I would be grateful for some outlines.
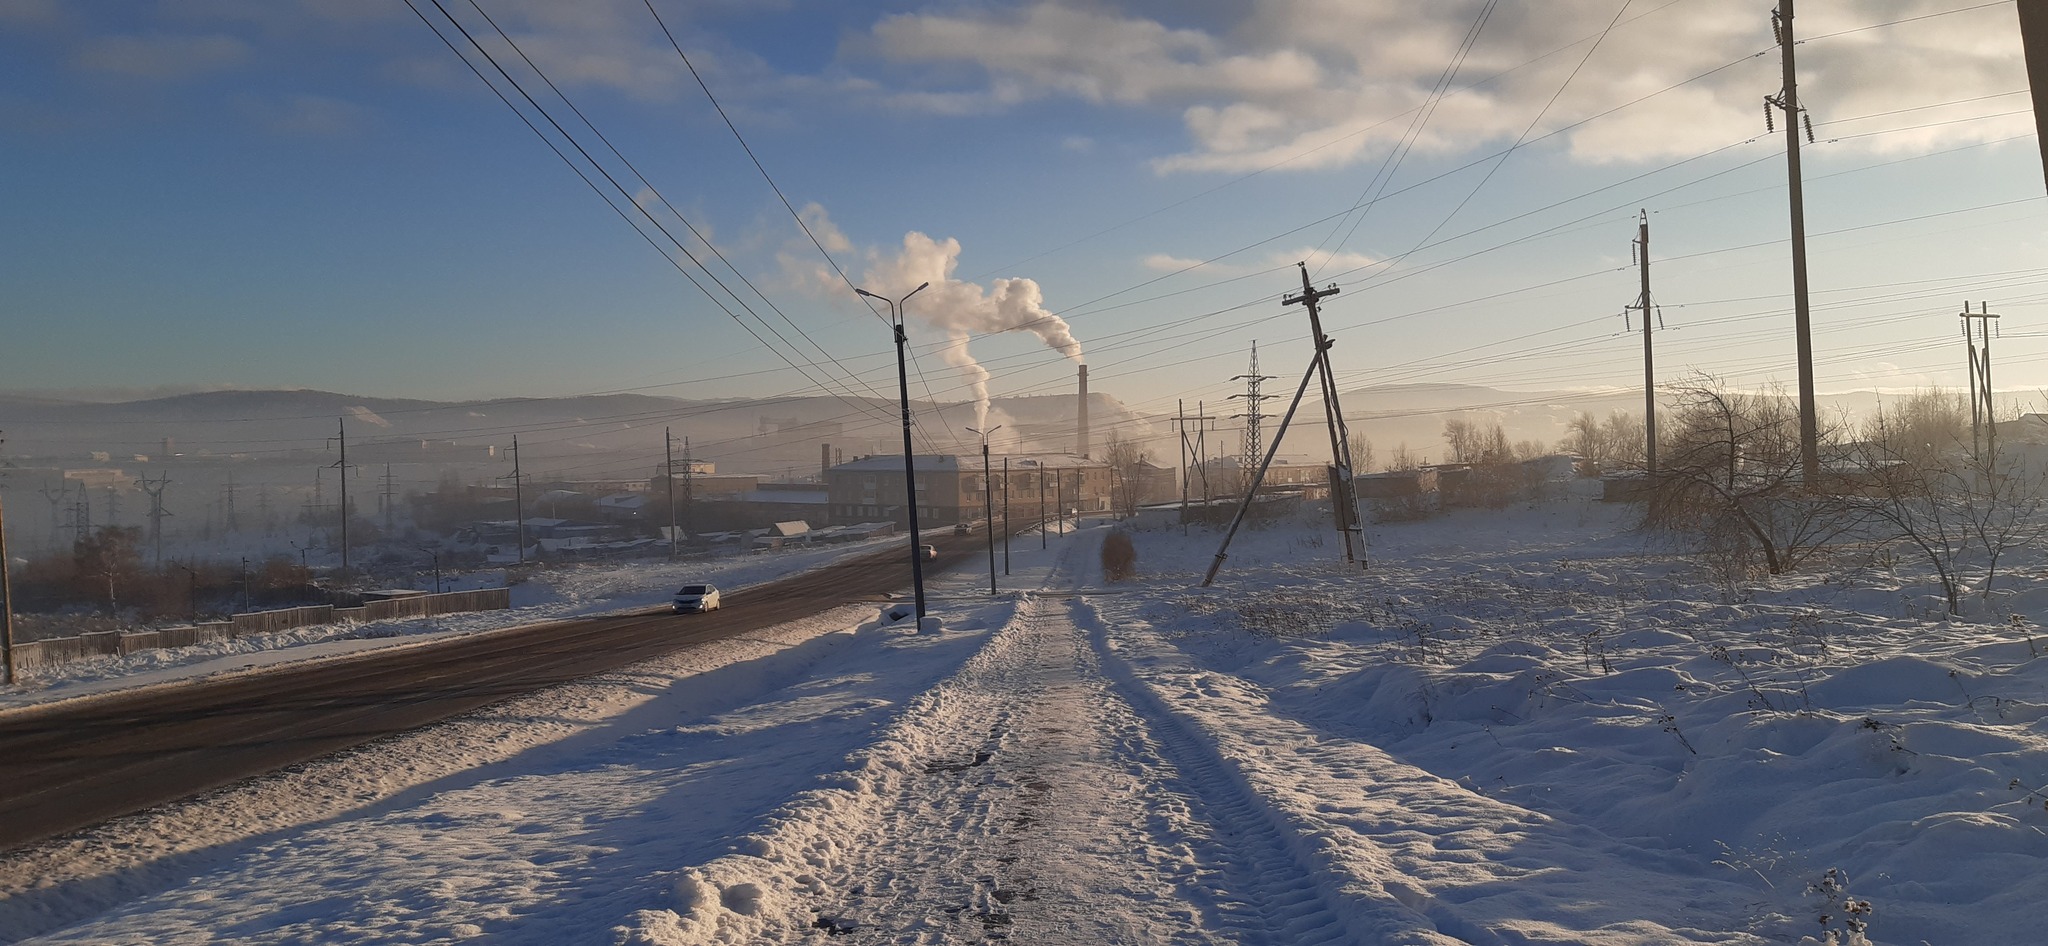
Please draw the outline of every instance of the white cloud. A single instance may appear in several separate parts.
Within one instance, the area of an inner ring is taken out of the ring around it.
[[[1189,147],[1152,162],[1158,172],[1242,172],[1280,164],[1300,168],[1344,165],[1382,155],[1409,133],[1411,111],[1422,106],[1482,6],[1482,0],[1402,4],[1356,0],[1253,0],[1235,21],[1180,26],[1116,9],[1115,4],[1042,0],[1016,9],[931,12],[885,16],[850,50],[868,50],[912,76],[886,99],[899,107],[949,114],[996,111],[1033,100],[1066,98],[1104,107],[1159,110],[1181,116]],[[1762,96],[1777,91],[1778,69],[1767,8],[1717,3],[1635,4],[1587,60],[1593,40],[1623,7],[1617,0],[1553,0],[1543,3],[1497,6],[1453,84],[1464,90],[1443,100],[1414,144],[1421,153],[1460,152],[1510,143],[1542,112],[1538,136],[1639,99],[1644,101],[1563,134],[1561,142],[1575,159],[1590,162],[1658,160],[1692,154],[1762,133]],[[1866,115],[2027,87],[2010,8],[1967,9],[1955,0],[1871,0],[1810,10],[1799,18],[1802,96],[1816,120]],[[1864,138],[1843,144],[1880,151],[1910,151],[2025,133],[2025,116]],[[1959,111],[1979,117],[2015,107],[1993,101]],[[1916,121],[1903,117],[1875,121],[1869,130],[1897,129]],[[1864,29],[1888,21],[1942,13],[1894,27]]]

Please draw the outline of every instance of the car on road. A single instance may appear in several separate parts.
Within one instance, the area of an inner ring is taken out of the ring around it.
[[[935,546],[930,544],[921,544],[919,547],[919,554],[924,561],[935,561],[937,557],[937,551]]]
[[[674,596],[671,607],[674,613],[706,612],[720,609],[722,605],[721,594],[715,586],[708,584],[693,584],[683,586]]]
[[[967,535],[971,533],[971,527],[969,523],[962,522],[955,525],[954,530],[954,535]]]

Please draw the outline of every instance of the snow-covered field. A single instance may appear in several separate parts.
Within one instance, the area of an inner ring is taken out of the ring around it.
[[[1139,579],[1105,587],[1095,561],[1104,526],[1017,548],[1011,595],[989,598],[968,568],[933,589],[942,632],[917,634],[856,607],[499,705],[470,716],[0,859],[0,937],[55,943],[323,942],[700,943],[1208,943],[1585,944],[1754,943],[2010,944],[2044,942],[2031,910],[2048,896],[2048,679],[2022,624],[1925,617],[1926,581],[1849,561],[1731,593],[1688,559],[1627,530],[1629,510],[1573,500],[1375,528],[1372,572],[1345,569],[1332,537],[1303,522],[1243,533],[1215,589],[1192,589],[1215,549],[1210,534],[1138,533]],[[2002,606],[2027,616],[2048,592],[2036,549],[2014,574]]]

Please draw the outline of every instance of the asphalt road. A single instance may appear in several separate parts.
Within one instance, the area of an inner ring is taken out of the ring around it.
[[[800,619],[838,605],[910,588],[910,566],[900,545],[890,550],[725,596],[725,607],[707,614],[673,615],[664,610],[526,626],[208,680],[143,688],[113,695],[0,712],[0,850],[55,836],[424,725],[508,698],[617,668],[682,648]],[[926,572],[980,564],[984,535],[952,536],[926,536],[941,552]]]

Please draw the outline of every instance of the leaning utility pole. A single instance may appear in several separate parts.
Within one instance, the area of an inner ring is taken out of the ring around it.
[[[1813,138],[1810,121],[1798,99],[1795,67],[1794,0],[1780,0],[1780,8],[1773,13],[1773,28],[1781,51],[1783,87],[1777,96],[1765,96],[1767,129],[1772,125],[1772,107],[1785,113],[1796,338],[1797,348],[1802,471],[1805,488],[1814,488],[1819,480],[1818,426],[1811,338],[1800,149],[1800,131],[1803,126],[1809,144]]]
[[[1990,322],[2000,316],[1988,312],[1988,302],[1979,302],[1979,311],[1973,313],[1967,300],[1960,316],[1969,353],[1971,386],[1973,449],[1980,449],[1987,453],[1995,452],[1995,417],[1993,407],[1990,346],[1991,334]],[[1977,320],[1982,345],[1972,335],[1971,320]],[[1979,434],[1980,428],[1983,432],[1981,447]]]
[[[1283,305],[1303,305],[1309,315],[1316,352],[1314,368],[1320,376],[1322,393],[1332,448],[1331,501],[1336,526],[1345,539],[1346,560],[1364,566],[1366,562],[1363,530],[1355,499],[1354,473],[1347,428],[1339,403],[1337,385],[1327,354],[1332,342],[1324,332],[1320,323],[1319,300],[1341,291],[1335,284],[1319,291],[1310,284],[1304,261],[1299,266],[1303,289],[1300,295],[1283,297]]]
[[[1243,489],[1250,490],[1254,467],[1259,463],[1263,453],[1261,421],[1272,415],[1261,412],[1262,401],[1278,396],[1260,394],[1262,380],[1271,380],[1275,377],[1259,374],[1256,341],[1251,348],[1249,374],[1232,377],[1232,381],[1246,381],[1247,393],[1240,395],[1231,395],[1229,399],[1245,398],[1246,413],[1232,415],[1232,419],[1245,419],[1238,479]]]
[[[1657,471],[1657,446],[1655,380],[1653,362],[1652,325],[1654,320],[1650,276],[1650,233],[1647,220],[1647,212],[1643,209],[1640,213],[1639,236],[1635,246],[1640,269],[1641,287],[1638,302],[1626,308],[1641,311],[1644,317],[1643,342],[1645,373],[1646,472],[1654,476]]]

